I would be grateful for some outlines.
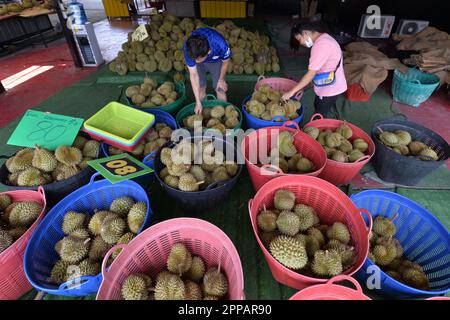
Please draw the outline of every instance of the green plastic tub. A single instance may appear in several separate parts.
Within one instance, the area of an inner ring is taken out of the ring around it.
[[[176,86],[176,90],[180,95],[179,99],[174,102],[170,104],[157,107],[153,108],[141,108],[137,106],[133,105],[132,101],[124,94],[122,96],[121,102],[127,105],[142,111],[149,112],[156,109],[164,111],[169,113],[173,115],[176,115],[178,111],[182,108],[186,101],[186,90],[185,86],[183,82],[177,82],[175,86]],[[158,85],[160,85],[165,81],[158,81]]]
[[[219,100],[212,94],[208,94],[202,102],[203,108],[212,108],[216,106],[221,106],[225,107],[231,104],[239,114],[239,121],[238,125],[233,128],[233,131],[236,131],[241,128],[243,119],[242,113],[240,109],[231,103],[225,101]],[[177,124],[179,128],[185,128],[183,124],[183,119],[191,115],[195,114],[195,107],[196,103],[195,102],[186,106],[179,111],[176,117]],[[207,131],[212,129],[203,128],[203,132]]]
[[[116,102],[111,102],[104,107],[90,118],[84,122],[84,127],[85,131],[92,136],[95,135],[97,139],[101,140],[113,145],[119,145],[127,147],[133,146],[141,139],[154,123],[155,117],[154,115]]]

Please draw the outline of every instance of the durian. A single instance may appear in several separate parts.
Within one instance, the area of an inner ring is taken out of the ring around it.
[[[121,292],[124,300],[147,300],[148,296],[148,285],[147,281],[143,277],[138,274],[130,274],[124,281],[122,285]]]
[[[137,234],[141,228],[145,220],[145,218],[147,214],[147,209],[148,211],[147,205],[143,202],[137,202],[132,206],[130,210],[127,218],[128,226],[131,232]]]
[[[350,139],[353,135],[353,131],[352,130],[347,124],[344,124],[340,126],[336,129],[336,132],[340,134],[340,135],[346,139]]]
[[[73,263],[78,263],[88,255],[89,249],[89,245],[87,240],[83,240],[73,237],[69,236],[64,238],[61,244],[60,255],[61,259],[68,262]]]
[[[8,232],[1,229],[0,230],[0,254],[13,244],[13,239]]]
[[[25,170],[31,167],[32,165],[32,160],[34,156],[34,149],[28,148],[20,150],[15,156],[7,160],[5,164],[9,172],[14,173],[20,172]]]
[[[92,275],[92,276],[96,275],[100,273],[100,265],[98,262],[87,259],[85,259],[76,266],[69,266],[67,270],[67,281],[84,276]]]
[[[316,214],[313,208],[309,206],[302,204],[297,204],[294,208],[295,215],[296,214],[299,218],[299,223],[300,231],[305,231],[314,225],[318,219]]]
[[[279,210],[292,210],[295,204],[295,202],[296,198],[294,193],[290,191],[286,190],[279,190],[275,193],[274,202],[275,208]]]
[[[92,217],[89,222],[88,227],[89,231],[95,236],[96,236],[100,235],[101,231],[101,226],[106,217],[113,216],[117,215],[109,211],[97,211]]]
[[[358,138],[353,141],[353,148],[358,150],[364,153],[368,148],[368,144],[364,139]]]
[[[278,215],[277,215],[271,211],[266,210],[261,212],[260,212],[257,217],[257,222],[260,229],[266,232],[270,232],[276,230],[277,228],[277,221]]]
[[[115,244],[125,232],[126,228],[126,222],[122,219],[118,217],[108,217],[102,222],[100,234],[104,241],[110,244]]]
[[[43,207],[40,203],[32,201],[24,201],[16,204],[12,209],[9,215],[9,221],[12,226],[30,227],[35,221],[39,216],[42,211]]]
[[[351,238],[349,231],[346,225],[340,222],[336,222],[328,229],[327,234],[328,239],[334,239],[339,241],[345,244],[347,244],[350,242]]]
[[[204,276],[206,269],[205,263],[204,262],[202,258],[198,256],[194,256],[192,259],[192,263],[190,268],[189,269],[185,274],[186,277],[193,281],[198,283]]]
[[[178,188],[182,191],[189,192],[193,192],[198,191],[199,187],[199,185],[193,174],[189,173],[184,173],[186,174],[181,175],[179,179]]]
[[[191,254],[183,243],[175,243],[172,247],[167,260],[167,268],[168,270],[181,276],[182,274],[186,272],[191,268],[192,264],[192,256]]]
[[[390,243],[385,243],[383,244],[379,244],[375,245],[372,251],[374,257],[377,265],[384,266],[386,266],[390,264],[395,259],[397,255],[397,251],[395,245],[394,245]]]
[[[340,255],[334,251],[324,251],[320,250],[315,252],[314,259],[311,266],[312,269],[315,274],[321,277],[330,277],[338,275],[343,272],[343,268]]]
[[[0,212],[1,212],[7,208],[7,207],[11,205],[12,201],[11,197],[6,194],[2,193],[1,195],[0,193]]]
[[[78,149],[74,147],[64,146],[59,146],[55,151],[55,156],[58,161],[68,166],[74,166],[79,164],[82,160],[83,156],[82,152]],[[97,158],[95,157],[97,156],[93,157],[91,158]]]
[[[112,246],[106,242],[105,242],[101,236],[96,236],[92,241],[89,251],[88,255],[90,260],[102,260],[108,251]]]
[[[84,225],[87,217],[84,213],[80,213],[73,211],[68,211],[64,216],[63,222],[62,225],[62,231],[67,235],[71,234],[73,232],[78,229],[83,228]]]
[[[39,170],[35,168],[29,168],[25,170],[21,172],[20,172],[17,178],[17,182],[18,186],[32,187],[33,186],[46,185],[47,181]]]
[[[392,237],[396,234],[397,230],[395,225],[393,222],[397,217],[397,215],[394,215],[393,219],[386,218],[381,216],[377,216],[374,220],[373,225],[373,231],[380,236],[388,238]]]
[[[199,285],[193,281],[187,280],[185,282],[186,294],[185,300],[202,300],[202,291]]]
[[[83,154],[84,157],[97,158],[99,154],[100,150],[100,144],[99,142],[94,140],[90,140],[84,145],[82,154]]]
[[[281,212],[277,218],[276,223],[277,226],[279,231],[283,234],[290,236],[294,236],[296,234],[300,231],[300,224],[301,222],[299,216],[295,213],[291,211],[285,210]]]
[[[56,167],[58,163],[56,158],[53,153],[45,149],[41,148],[37,148],[34,153],[32,164],[35,168],[40,169],[40,170],[45,172],[49,172],[53,171]]]
[[[16,228],[9,229],[7,230],[8,234],[12,237],[13,241],[15,241],[21,237],[22,235],[26,233],[28,229],[25,227],[14,227]]]
[[[114,212],[118,214],[123,217],[127,215],[131,208],[134,204],[134,200],[130,197],[121,197],[116,199],[111,203],[110,207],[110,211]]]
[[[184,283],[179,276],[172,274],[161,278],[156,282],[155,291],[155,300],[186,300],[186,289]]]
[[[127,244],[132,241],[135,237],[135,234],[128,232],[129,233],[125,233],[122,237],[121,236],[117,242],[117,244]],[[119,255],[122,250],[123,249],[118,249],[113,252],[112,257],[114,259]]]
[[[58,284],[58,285],[63,283],[67,281],[67,268],[71,265],[70,262],[65,261],[61,260],[58,260],[52,268],[49,280],[51,283]]]
[[[225,274],[221,272],[219,268],[214,267],[207,270],[204,276],[203,281],[203,286],[205,295],[209,295],[219,297],[225,296],[228,292],[228,286],[229,288],[228,280]]]
[[[278,261],[285,266],[291,269],[296,270],[302,269],[308,261],[307,254],[304,245],[298,240],[294,238],[282,235],[283,236],[278,236],[271,241],[269,247],[271,253],[274,257]]]

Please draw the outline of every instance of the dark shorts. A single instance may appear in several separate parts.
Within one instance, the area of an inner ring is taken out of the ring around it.
[[[222,66],[222,61],[218,61],[220,62],[203,63],[199,64],[196,65],[198,74],[199,74],[199,80],[200,86],[201,88],[205,88],[207,84],[206,76],[208,71],[211,74],[213,86],[214,90],[216,90],[218,81],[220,77],[220,74]]]
[[[321,97],[316,96],[314,103],[315,108],[315,112],[318,113],[322,114],[325,118],[332,118],[337,119],[337,115],[336,102],[339,95],[335,95],[337,96],[324,97],[320,98]]]

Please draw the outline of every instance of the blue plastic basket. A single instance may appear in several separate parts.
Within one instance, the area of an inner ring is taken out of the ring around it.
[[[440,80],[436,75],[424,73],[417,69],[411,68],[405,74],[397,69],[394,72],[394,77],[392,85],[392,89],[393,97],[395,101],[416,107],[418,107],[430,97],[439,85]]]
[[[66,296],[83,296],[97,292],[102,281],[102,277],[101,273],[95,276],[86,276],[69,281],[58,286],[49,282],[48,278],[55,263],[58,259],[58,255],[53,246],[65,236],[61,229],[62,224],[65,213],[70,210],[92,214],[95,209],[100,210],[108,209],[114,199],[125,196],[131,197],[138,202],[146,202],[148,209],[147,215],[139,233],[150,225],[152,214],[148,197],[145,191],[137,183],[130,181],[124,181],[114,184],[106,180],[94,181],[99,174],[94,174],[88,184],[70,194],[58,203],[45,217],[36,229],[31,238],[27,246],[24,257],[24,270],[28,280],[39,291],[43,291],[50,294]],[[80,285],[68,287],[76,281],[80,281]]]
[[[288,120],[283,117],[275,117],[280,118],[284,120],[282,122],[272,121],[275,119],[275,118],[270,121],[268,121],[261,119],[255,117],[248,113],[245,106],[248,101],[253,97],[251,95],[244,99],[244,100],[242,104],[242,112],[245,119],[249,128],[257,129],[274,126],[282,126],[285,122],[289,121],[293,121],[297,123],[299,125],[304,115],[304,111],[303,104],[297,112],[300,116],[297,118],[292,120]],[[288,125],[288,127],[292,128],[296,128],[291,125]]]
[[[351,199],[357,207],[367,209],[374,217],[379,215],[392,218],[395,214],[399,215],[394,221],[397,228],[396,236],[405,250],[404,254],[407,259],[415,262],[422,266],[430,282],[431,291],[425,291],[416,289],[399,282],[389,276],[374,264],[368,257],[363,266],[356,274],[361,283],[366,284],[368,280],[374,273],[373,268],[379,270],[381,277],[380,282],[381,288],[373,291],[381,295],[385,295],[395,298],[412,298],[441,295],[445,294],[450,291],[450,234],[436,217],[420,205],[407,198],[392,192],[377,190],[368,190],[352,196]]]

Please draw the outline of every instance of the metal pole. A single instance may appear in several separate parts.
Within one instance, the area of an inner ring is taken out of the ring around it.
[[[70,52],[76,68],[82,68],[82,62],[78,51],[76,47],[75,41],[72,34],[72,31],[67,28],[67,22],[61,10],[60,4],[60,0],[53,0],[55,9],[62,27],[62,31],[66,40]]]

